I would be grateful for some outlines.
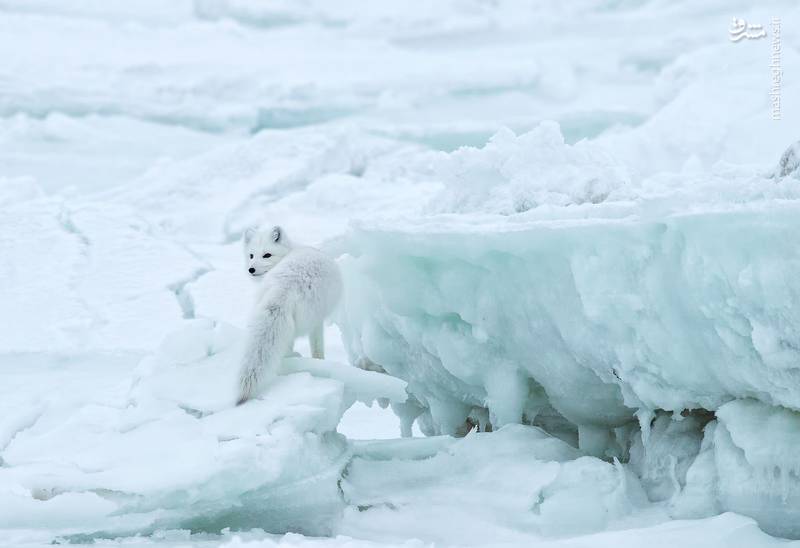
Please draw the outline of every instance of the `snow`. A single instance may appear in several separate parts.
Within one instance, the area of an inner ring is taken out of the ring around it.
[[[415,5],[363,2],[192,0],[168,2],[0,0],[0,100],[0,545],[34,547],[63,541],[108,546],[130,545],[260,547],[283,546],[792,546],[778,537],[800,538],[796,454],[800,424],[798,247],[797,110],[800,7],[788,1],[763,5],[741,2],[545,2],[444,0]],[[337,256],[345,278],[345,299],[327,332],[327,360],[289,357],[263,398],[234,407],[234,379],[253,288],[241,265],[240,235],[253,224],[280,224],[292,238]],[[770,38],[732,43],[725,32],[733,16],[764,25],[781,17],[782,120],[771,119]]]

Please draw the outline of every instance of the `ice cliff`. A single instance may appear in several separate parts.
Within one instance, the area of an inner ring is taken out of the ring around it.
[[[406,380],[413,401],[395,408],[408,424],[416,418],[425,434],[456,434],[476,425],[486,429],[517,423],[535,424],[595,456],[631,461],[653,500],[667,500],[675,516],[697,516],[732,510],[757,517],[763,529],[783,536],[800,536],[796,499],[800,483],[796,465],[788,459],[800,420],[800,262],[800,182],[788,171],[772,174],[718,165],[710,173],[645,175],[626,168],[596,142],[565,144],[555,124],[544,124],[525,136],[502,131],[483,148],[465,148],[440,158],[438,173],[444,188],[417,217],[361,222],[348,234],[348,255],[341,261],[349,293],[341,320],[352,361]]]

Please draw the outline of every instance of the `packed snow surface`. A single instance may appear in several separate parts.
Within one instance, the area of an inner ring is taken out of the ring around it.
[[[550,547],[787,546],[775,536],[800,538],[800,276],[799,82],[800,8],[794,2],[557,2],[446,0],[423,3],[209,0],[164,2],[0,0],[0,145],[0,545],[35,547],[55,542],[244,548],[339,546],[517,545]],[[252,402],[233,406],[241,340],[254,289],[242,265],[239,238],[251,224],[280,224],[295,241],[319,247],[337,258],[345,278],[345,298],[327,333],[327,360],[287,357],[276,381]],[[733,16],[764,27],[766,38],[731,42],[729,30]],[[780,19],[780,121],[772,106],[775,18]]]

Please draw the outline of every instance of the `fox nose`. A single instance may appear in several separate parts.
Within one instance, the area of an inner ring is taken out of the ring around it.
[[[249,273],[253,274],[254,272],[255,274],[255,268],[251,267],[249,269]]]

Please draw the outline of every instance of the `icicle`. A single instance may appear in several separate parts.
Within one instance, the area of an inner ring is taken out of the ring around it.
[[[652,409],[641,408],[634,413],[639,422],[642,439],[643,448],[646,454],[650,436],[652,420],[654,420],[655,414]]]

